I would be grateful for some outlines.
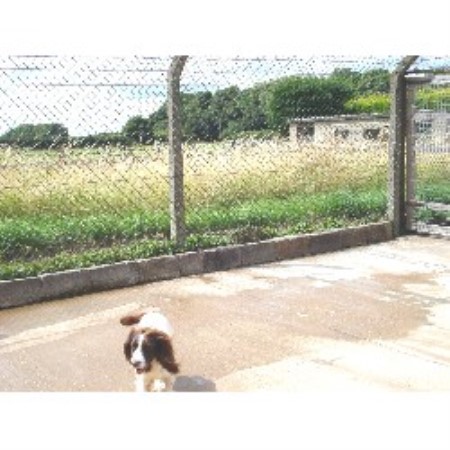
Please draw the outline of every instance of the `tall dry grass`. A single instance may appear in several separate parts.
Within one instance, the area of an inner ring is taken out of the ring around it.
[[[58,152],[42,151],[16,151],[3,158],[0,164],[0,211],[7,216],[54,214],[74,215],[93,214],[110,211],[118,212],[144,208],[158,210],[168,206],[167,168],[167,156],[160,152],[154,152],[147,149],[134,149],[129,151],[93,150],[75,150]]]
[[[209,204],[220,204],[225,205],[254,198],[281,198],[296,194],[309,194],[331,192],[338,189],[364,189],[385,186],[387,174],[387,149],[385,145],[373,145],[369,148],[362,149],[355,145],[340,146],[326,145],[305,145],[298,147],[286,142],[275,144],[269,142],[256,145],[247,144],[234,149],[218,145],[204,145],[187,151],[185,167],[186,195],[188,205]]]
[[[157,148],[145,147],[123,150],[87,150],[73,149],[59,152],[53,151],[11,151],[0,155],[0,212],[5,216],[14,216],[48,214],[80,215],[111,211],[149,210],[164,211],[168,208],[168,162],[166,145]],[[218,204],[226,205],[255,198],[281,198],[294,194],[308,194],[333,191],[340,188],[357,189],[384,185],[386,181],[387,159],[387,150],[384,144],[361,149],[358,145],[306,145],[301,147],[293,146],[287,142],[270,142],[256,143],[244,142],[241,146],[233,147],[228,143],[184,145],[185,186],[187,207]]]

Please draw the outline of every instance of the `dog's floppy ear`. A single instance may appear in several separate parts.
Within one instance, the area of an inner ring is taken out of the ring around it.
[[[167,335],[160,333],[153,334],[155,341],[155,354],[156,358],[165,369],[174,374],[179,373],[179,366],[175,359],[173,349],[170,338]]]
[[[137,313],[129,314],[125,316],[124,316],[120,319],[120,323],[125,326],[129,326],[137,324],[140,320],[145,314],[145,312],[141,312]]]
[[[131,348],[131,345],[133,337],[133,332],[130,332],[123,346],[123,349],[126,360],[130,361],[132,352]]]

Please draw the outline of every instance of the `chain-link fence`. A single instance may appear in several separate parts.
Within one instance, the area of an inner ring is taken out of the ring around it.
[[[387,100],[389,89],[389,73],[394,60],[321,58],[303,59],[290,58],[244,59],[223,59],[189,58],[182,77],[185,147],[186,222],[188,230],[203,240],[224,244],[257,240],[285,234],[302,233],[380,220],[386,213],[386,191],[389,108]]]
[[[148,117],[155,112],[159,113],[166,99],[166,75],[170,58],[149,58],[3,57],[0,61],[0,242],[1,279],[136,257],[165,251],[168,222],[167,144],[153,135],[154,131]]]
[[[168,103],[168,73],[172,58],[137,58],[37,57],[0,57],[0,280],[45,272],[200,248],[259,240],[275,236],[336,228],[382,220],[387,214],[387,189],[390,73],[400,61],[399,57],[229,58],[188,57],[180,78],[182,169],[183,220],[186,230],[181,242],[170,238],[170,168]]]
[[[410,229],[421,232],[448,235],[450,222],[450,61],[446,58],[441,59],[420,57],[410,69],[407,77],[410,81],[411,122],[407,156],[410,160],[407,183],[411,191],[408,196],[412,208],[410,212]]]

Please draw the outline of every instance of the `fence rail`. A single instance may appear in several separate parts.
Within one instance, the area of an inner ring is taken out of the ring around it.
[[[427,73],[445,79],[450,58],[438,57],[408,59],[405,70],[398,72],[402,57],[269,57],[247,58],[182,57],[132,57],[110,58],[59,56],[1,56],[0,61],[0,279],[18,278],[59,270],[222,245],[255,241],[277,236],[346,227],[390,218],[401,233],[405,219],[404,176],[406,78],[413,73]],[[437,163],[442,172],[420,161],[419,184],[446,186],[448,147],[444,136],[445,145],[438,144],[444,163]],[[448,99],[448,86],[433,87],[431,98]],[[418,148],[426,149],[432,141],[417,139]],[[400,102],[392,113],[392,98]],[[395,73],[401,89],[391,82]]]

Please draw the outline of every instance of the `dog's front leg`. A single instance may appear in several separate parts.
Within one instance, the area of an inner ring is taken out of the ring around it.
[[[169,392],[173,390],[174,379],[173,376],[169,375],[170,376],[167,376],[163,379],[165,386],[164,390],[165,392]]]
[[[135,382],[135,388],[136,392],[144,392],[146,391],[145,380],[143,375],[136,375]]]

